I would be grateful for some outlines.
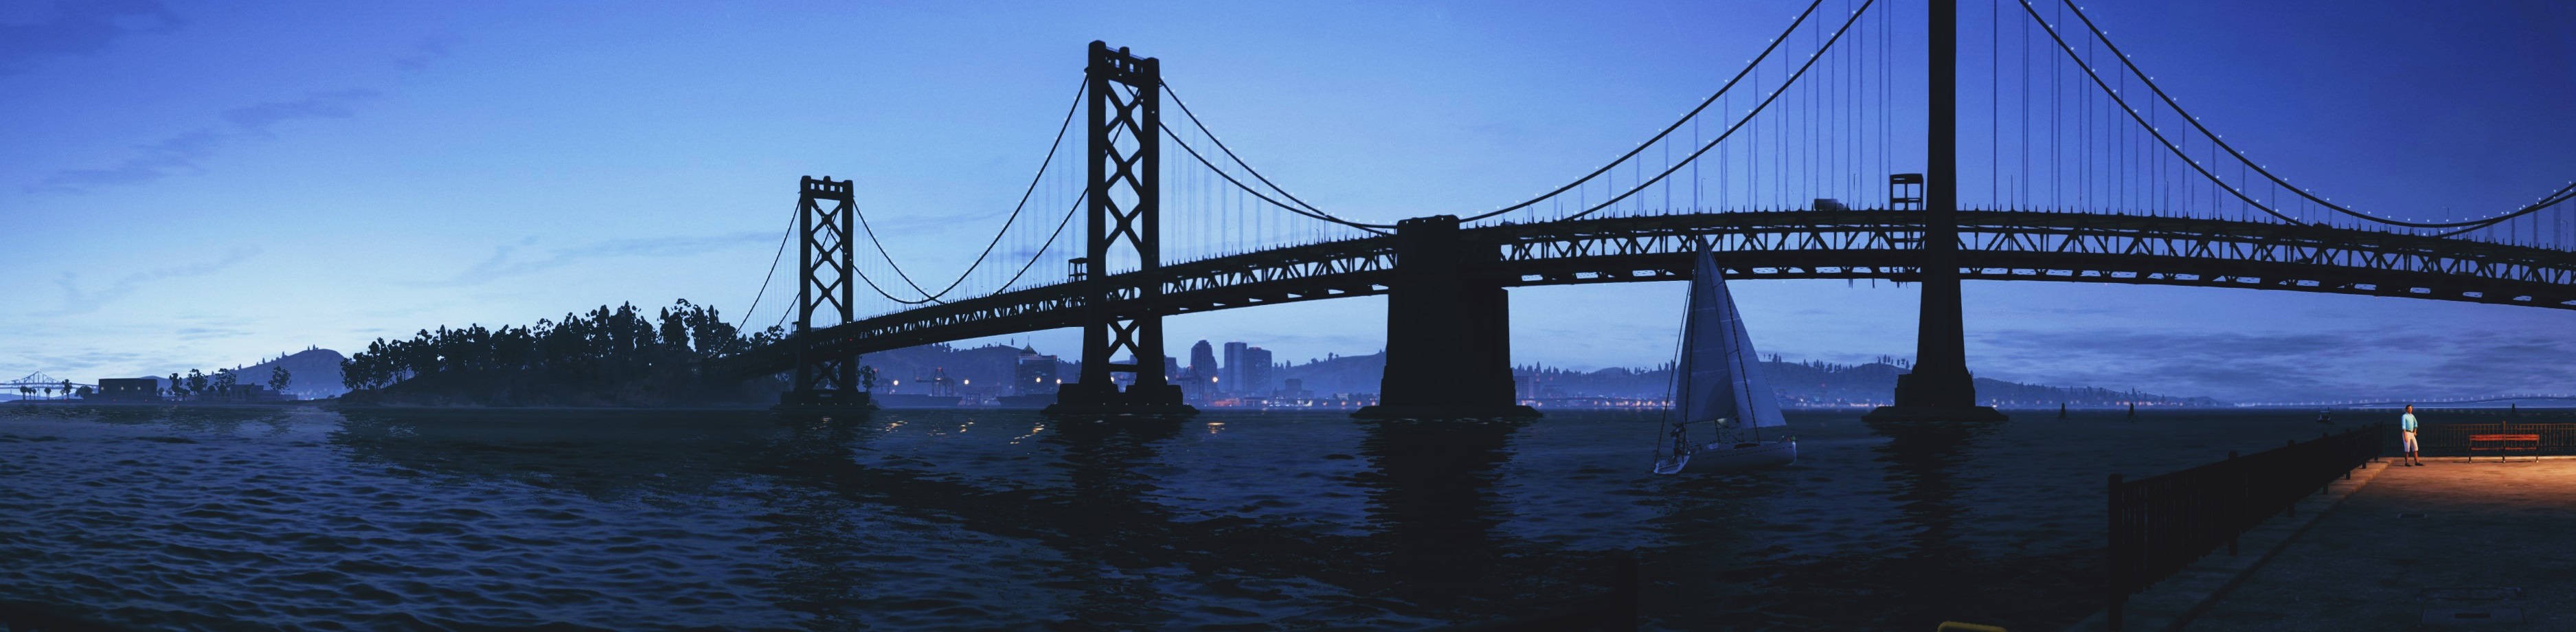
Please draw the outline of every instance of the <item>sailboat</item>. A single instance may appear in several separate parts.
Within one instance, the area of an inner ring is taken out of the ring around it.
[[[1669,449],[1659,440],[1655,474],[1676,474],[1687,466],[1702,472],[1727,472],[1791,464],[1796,458],[1796,440],[1783,434],[1769,438],[1762,437],[1762,429],[1785,426],[1775,395],[1762,377],[1758,357],[1719,270],[1708,250],[1698,252],[1680,346],[1675,412],[1668,431]],[[1696,443],[1690,440],[1688,426],[1704,422],[1712,424],[1716,440]]]

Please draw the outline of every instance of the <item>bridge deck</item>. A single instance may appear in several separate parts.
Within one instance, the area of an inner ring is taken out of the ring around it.
[[[2116,214],[1985,210],[1958,213],[1962,278],[2224,287],[2400,297],[2576,309],[2576,253],[2540,248],[2315,225]],[[1632,216],[1474,227],[1460,232],[1472,244],[1496,249],[1501,261],[1466,280],[1518,286],[1681,280],[1688,275],[1688,255],[1707,244],[1730,277],[1740,279],[1880,279],[1909,282],[1918,276],[1919,211],[1854,210],[1709,213]],[[1383,294],[1396,264],[1393,238],[1373,237],[1295,246],[1165,265],[1151,278],[1132,271],[1101,278],[1118,297],[1144,296],[1146,284],[1160,284],[1153,301],[1121,301],[1120,314],[1181,314],[1299,301]],[[900,311],[822,330],[735,357],[727,366],[744,374],[774,373],[792,367],[796,347],[832,354],[864,353],[932,343],[1079,325],[1081,293],[1069,282]]]

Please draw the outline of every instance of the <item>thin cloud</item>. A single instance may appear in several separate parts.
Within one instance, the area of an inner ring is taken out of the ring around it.
[[[28,24],[0,24],[0,77],[29,71],[38,60],[51,56],[92,54],[104,50],[126,36],[139,33],[168,33],[185,23],[159,2],[152,0],[73,0],[54,3],[49,19]]]
[[[1979,337],[1991,366],[2014,366],[2021,373],[2044,372],[2049,383],[2164,385],[2158,389],[2236,401],[2318,401],[2382,397],[2446,398],[2564,389],[2576,376],[2576,341],[2542,339],[2525,333],[2459,332],[2436,335],[2399,331],[2338,331],[2276,333],[2129,331],[2022,331],[2000,331]]]
[[[224,145],[240,139],[272,137],[271,129],[280,124],[296,120],[354,117],[358,103],[379,97],[379,93],[366,88],[311,93],[293,101],[269,102],[229,109],[220,114],[230,125],[229,132],[203,128],[135,147],[137,154],[112,167],[68,169],[52,172],[24,190],[29,192],[83,193],[106,187],[148,183],[182,172],[204,172],[201,161],[214,155]]]
[[[47,317],[87,313],[132,294],[147,284],[158,281],[208,275],[248,260],[261,252],[256,246],[234,249],[224,257],[214,261],[162,268],[129,274],[116,280],[103,290],[86,291],[81,288],[76,273],[66,272],[56,281],[64,293],[64,300],[61,308],[34,314]]]
[[[139,153],[111,168],[70,169],[57,171],[41,179],[38,184],[27,188],[31,192],[83,192],[100,187],[143,183],[157,180],[179,171],[202,171],[199,161],[210,156],[227,140],[226,136],[210,130],[197,130],[133,148]]]
[[[221,116],[242,132],[269,137],[270,128],[280,123],[294,120],[344,118],[354,116],[356,103],[380,97],[380,92],[369,89],[347,89],[334,91],[312,93],[298,100],[262,103],[226,110]]]
[[[415,287],[461,287],[478,285],[507,277],[520,276],[560,268],[587,260],[628,257],[659,258],[683,257],[735,248],[752,243],[775,242],[776,234],[748,231],[711,236],[681,236],[611,240],[554,250],[533,256],[524,255],[523,251],[536,242],[534,237],[496,246],[492,255],[447,279],[403,283]]]
[[[226,327],[186,327],[174,330],[178,337],[185,340],[196,340],[244,336],[250,335],[252,332],[246,329]]]
[[[395,59],[394,64],[405,71],[412,72],[426,71],[432,61],[446,57],[458,39],[453,34],[439,34],[424,38],[415,43],[410,52]]]

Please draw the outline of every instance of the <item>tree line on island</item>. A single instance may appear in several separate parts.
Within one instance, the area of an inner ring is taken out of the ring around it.
[[[252,395],[240,382],[241,370],[219,368],[212,375],[197,369],[189,370],[186,378],[175,372],[166,377],[166,386],[158,386],[156,395],[174,400],[219,401],[236,401]],[[22,399],[40,396],[88,399],[96,396],[96,390],[91,385],[76,385],[66,379],[58,385],[19,385],[16,390]],[[282,392],[291,383],[292,373],[284,367],[273,367],[266,382],[269,391]]]
[[[239,400],[251,395],[241,382],[242,371],[220,368],[210,374],[191,368],[184,379],[175,371],[165,378],[164,395],[172,399],[187,400]],[[272,367],[266,382],[267,390],[274,392],[284,392],[291,383],[292,372],[280,366]]]
[[[784,328],[775,325],[747,336],[721,318],[717,308],[682,299],[650,316],[630,304],[565,314],[561,319],[540,319],[535,325],[422,329],[409,339],[378,339],[341,362],[342,382],[353,391],[342,398],[344,402],[425,405],[659,405],[750,401],[774,395],[777,386],[702,374],[702,362],[784,340]]]

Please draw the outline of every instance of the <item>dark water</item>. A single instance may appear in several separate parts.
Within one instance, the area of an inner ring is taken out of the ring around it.
[[[1943,431],[1873,430],[1850,413],[1790,412],[1802,459],[1792,467],[1742,475],[1647,476],[1654,415],[1566,412],[1528,423],[1355,421],[1332,413],[1210,413],[1184,421],[1054,421],[1015,411],[886,411],[867,419],[791,420],[760,412],[386,412],[0,405],[0,608],[11,622],[82,621],[116,626],[328,629],[563,625],[600,628],[851,629],[1416,629],[1528,620],[1610,590],[1614,551],[1636,551],[1649,627],[1685,629],[1924,629],[1949,618],[2024,628],[2062,627],[2096,609],[2105,475],[2156,473],[2319,434],[2308,413],[2092,414],[2065,421],[2035,410],[2001,426]]]

